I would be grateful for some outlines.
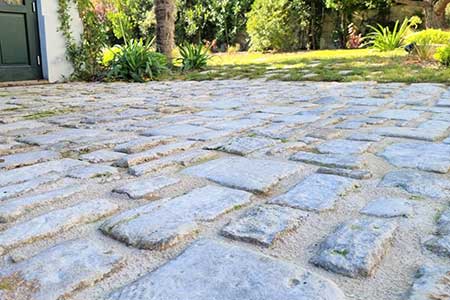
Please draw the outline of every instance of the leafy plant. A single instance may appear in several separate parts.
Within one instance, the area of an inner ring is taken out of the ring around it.
[[[352,22],[348,27],[348,31],[347,42],[346,47],[349,49],[356,49],[361,47],[363,40],[361,33],[358,33],[358,29]]]
[[[410,19],[406,18],[399,27],[399,21],[396,22],[392,30],[388,27],[384,27],[377,23],[377,27],[369,25],[368,26],[372,31],[364,38],[368,40],[366,44],[370,46],[375,49],[382,51],[389,51],[394,50],[404,45],[405,41],[405,37],[411,28],[417,25],[416,19],[414,17]]]
[[[431,42],[431,39],[422,39],[421,43],[413,43],[413,49],[412,54],[414,55],[421,60],[425,61],[432,60],[435,52],[436,48]]]
[[[447,67],[450,67],[450,44],[447,45],[439,48],[438,48],[436,52],[434,57],[443,65]]]
[[[407,37],[406,40],[407,43],[412,43],[423,44],[426,42],[433,44],[448,44],[450,41],[450,32],[441,30],[439,29],[426,29],[412,34]]]
[[[178,59],[181,63],[183,72],[185,71],[197,69],[201,69],[207,66],[208,61],[211,57],[209,54],[209,49],[200,44],[196,45],[186,43],[186,44],[179,46],[179,52],[181,57]]]
[[[114,80],[128,80],[140,82],[143,82],[147,80],[153,80],[160,76],[167,68],[167,61],[165,56],[152,50],[150,43],[144,43],[142,39],[137,40],[133,39],[122,46],[118,45],[104,52],[104,62],[108,63],[109,71],[107,75],[108,78]],[[113,54],[113,59],[111,60],[105,59],[105,52],[107,56]]]

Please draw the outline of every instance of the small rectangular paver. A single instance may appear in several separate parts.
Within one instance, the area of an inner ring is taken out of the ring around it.
[[[292,163],[276,161],[265,159],[231,158],[221,158],[216,160],[211,161],[185,169],[182,173],[188,175],[203,177],[225,186],[246,190],[252,192],[266,193],[281,180],[288,177],[296,174],[301,171],[302,166]]]
[[[354,155],[332,154],[319,154],[307,152],[298,152],[290,157],[290,160],[303,162],[305,163],[334,168],[353,169],[359,169],[363,168],[365,164],[362,158],[358,156]]]
[[[87,240],[71,240],[59,244],[42,251],[30,258],[4,269],[0,270],[0,282],[11,282],[8,289],[1,289],[0,296],[5,299],[59,300],[65,298],[71,295],[74,291],[93,284],[100,280],[105,276],[117,269],[122,262],[122,257],[111,252],[108,248],[98,245],[93,241]]]
[[[66,208],[54,210],[24,222],[15,225],[0,233],[0,247],[7,250],[18,246],[22,244],[30,243],[38,239],[52,236],[62,231],[68,230],[78,225],[96,221],[117,211],[118,205],[106,200],[90,200]]]
[[[231,139],[212,148],[213,149],[233,154],[242,155],[244,156],[261,149],[273,146],[277,143],[273,140],[265,138],[249,137],[237,137]]]
[[[378,220],[358,219],[339,225],[335,232],[328,236],[325,241],[321,244],[318,254],[312,260],[313,263],[327,270],[347,276],[352,277],[365,276],[371,276],[375,271],[376,266],[380,263],[390,246],[397,228],[397,224],[392,221]]]
[[[161,144],[165,144],[171,141],[174,141],[174,138],[166,136],[152,136],[148,137],[141,137],[126,143],[120,144],[113,149],[118,152],[122,152],[128,154],[130,154],[144,151],[159,145]]]
[[[0,169],[12,169],[24,166],[26,166],[51,160],[59,159],[60,155],[58,152],[46,150],[39,150],[35,151],[13,154],[1,157],[0,165]]]
[[[85,166],[77,168],[70,170],[67,174],[68,177],[80,179],[86,179],[100,177],[108,176],[113,175],[118,173],[118,171],[115,167],[100,165],[91,165],[89,166]]]
[[[179,256],[158,269],[143,276],[137,280],[114,292],[106,299],[111,300],[186,300],[186,296],[196,300],[235,300],[240,299],[251,300],[274,299],[337,300],[344,300],[345,296],[335,283],[300,267],[247,249],[212,240],[202,240],[193,244]]]
[[[236,220],[229,223],[220,231],[222,235],[233,239],[256,244],[266,247],[270,247],[275,241],[288,232],[295,230],[305,219],[307,217],[307,213],[298,210],[276,205],[260,205],[250,209]]]
[[[60,201],[82,191],[84,187],[80,185],[73,185],[41,193],[31,196],[26,196],[12,199],[1,204],[0,209],[0,222],[9,222],[14,220],[25,214],[27,212],[39,207],[45,206],[55,202]]]
[[[250,203],[251,194],[246,192],[217,186],[208,186],[196,189],[180,197],[153,202],[149,204],[126,211],[112,217],[101,225],[101,230],[106,234],[120,241],[138,248],[149,249],[165,249],[177,243],[182,240],[194,235],[199,228],[199,222],[205,221],[212,221],[237,207]]]
[[[92,163],[100,163],[116,161],[126,155],[127,154],[104,149],[94,151],[80,156],[81,159]]]
[[[19,196],[20,195],[31,191],[38,188],[43,185],[53,183],[61,179],[61,176],[57,174],[46,174],[46,175],[23,182],[6,186],[0,188],[0,200],[3,200]]]
[[[146,178],[123,185],[114,189],[113,192],[121,194],[125,194],[129,197],[133,199],[152,198],[160,189],[179,183],[180,181],[179,179],[162,176],[157,176],[159,177]]]
[[[128,155],[117,161],[116,165],[120,167],[128,167],[143,163],[162,157],[178,152],[187,150],[191,148],[197,144],[193,141],[188,141],[186,142],[180,142],[163,145],[158,146],[149,150]]]
[[[321,174],[312,174],[303,180],[286,193],[271,200],[270,203],[311,211],[320,212],[333,209],[338,199],[346,193],[356,186],[356,184],[354,180],[347,178],[333,175]]]

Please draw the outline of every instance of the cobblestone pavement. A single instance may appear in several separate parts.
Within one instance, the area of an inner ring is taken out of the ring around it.
[[[297,83],[241,80],[236,81],[88,84],[82,83],[1,88],[0,96],[0,299],[73,300],[107,299],[112,300],[196,300],[281,299],[285,300],[396,299],[427,300],[450,299],[450,175],[450,89],[442,85],[425,84],[327,83]]]

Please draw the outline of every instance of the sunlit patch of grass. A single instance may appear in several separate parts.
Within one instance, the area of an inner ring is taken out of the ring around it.
[[[402,49],[389,52],[379,52],[369,49],[357,49],[353,50],[330,50],[308,51],[293,53],[249,53],[217,54],[210,60],[207,70],[174,75],[178,79],[198,80],[229,79],[243,78],[254,79],[259,78],[283,80],[301,81],[305,80],[312,81],[354,81],[375,80],[381,82],[441,82],[448,83],[450,79],[450,69],[441,67],[436,63],[421,64],[412,61]],[[340,74],[340,71],[352,71],[347,74]],[[307,74],[318,74],[312,78]]]

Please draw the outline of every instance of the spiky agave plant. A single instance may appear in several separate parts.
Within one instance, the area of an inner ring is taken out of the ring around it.
[[[405,18],[401,25],[397,20],[392,30],[388,27],[384,27],[378,23],[377,26],[373,26],[369,25],[368,27],[372,30],[364,39],[369,41],[365,44],[375,49],[382,51],[389,51],[394,50],[403,46],[405,42],[405,38],[412,25],[409,18]]]
[[[178,59],[181,63],[183,71],[187,71],[197,69],[201,69],[207,66],[207,62],[211,57],[209,54],[209,49],[200,44],[196,45],[189,44],[185,43],[185,44],[179,46],[179,52],[181,57]]]

